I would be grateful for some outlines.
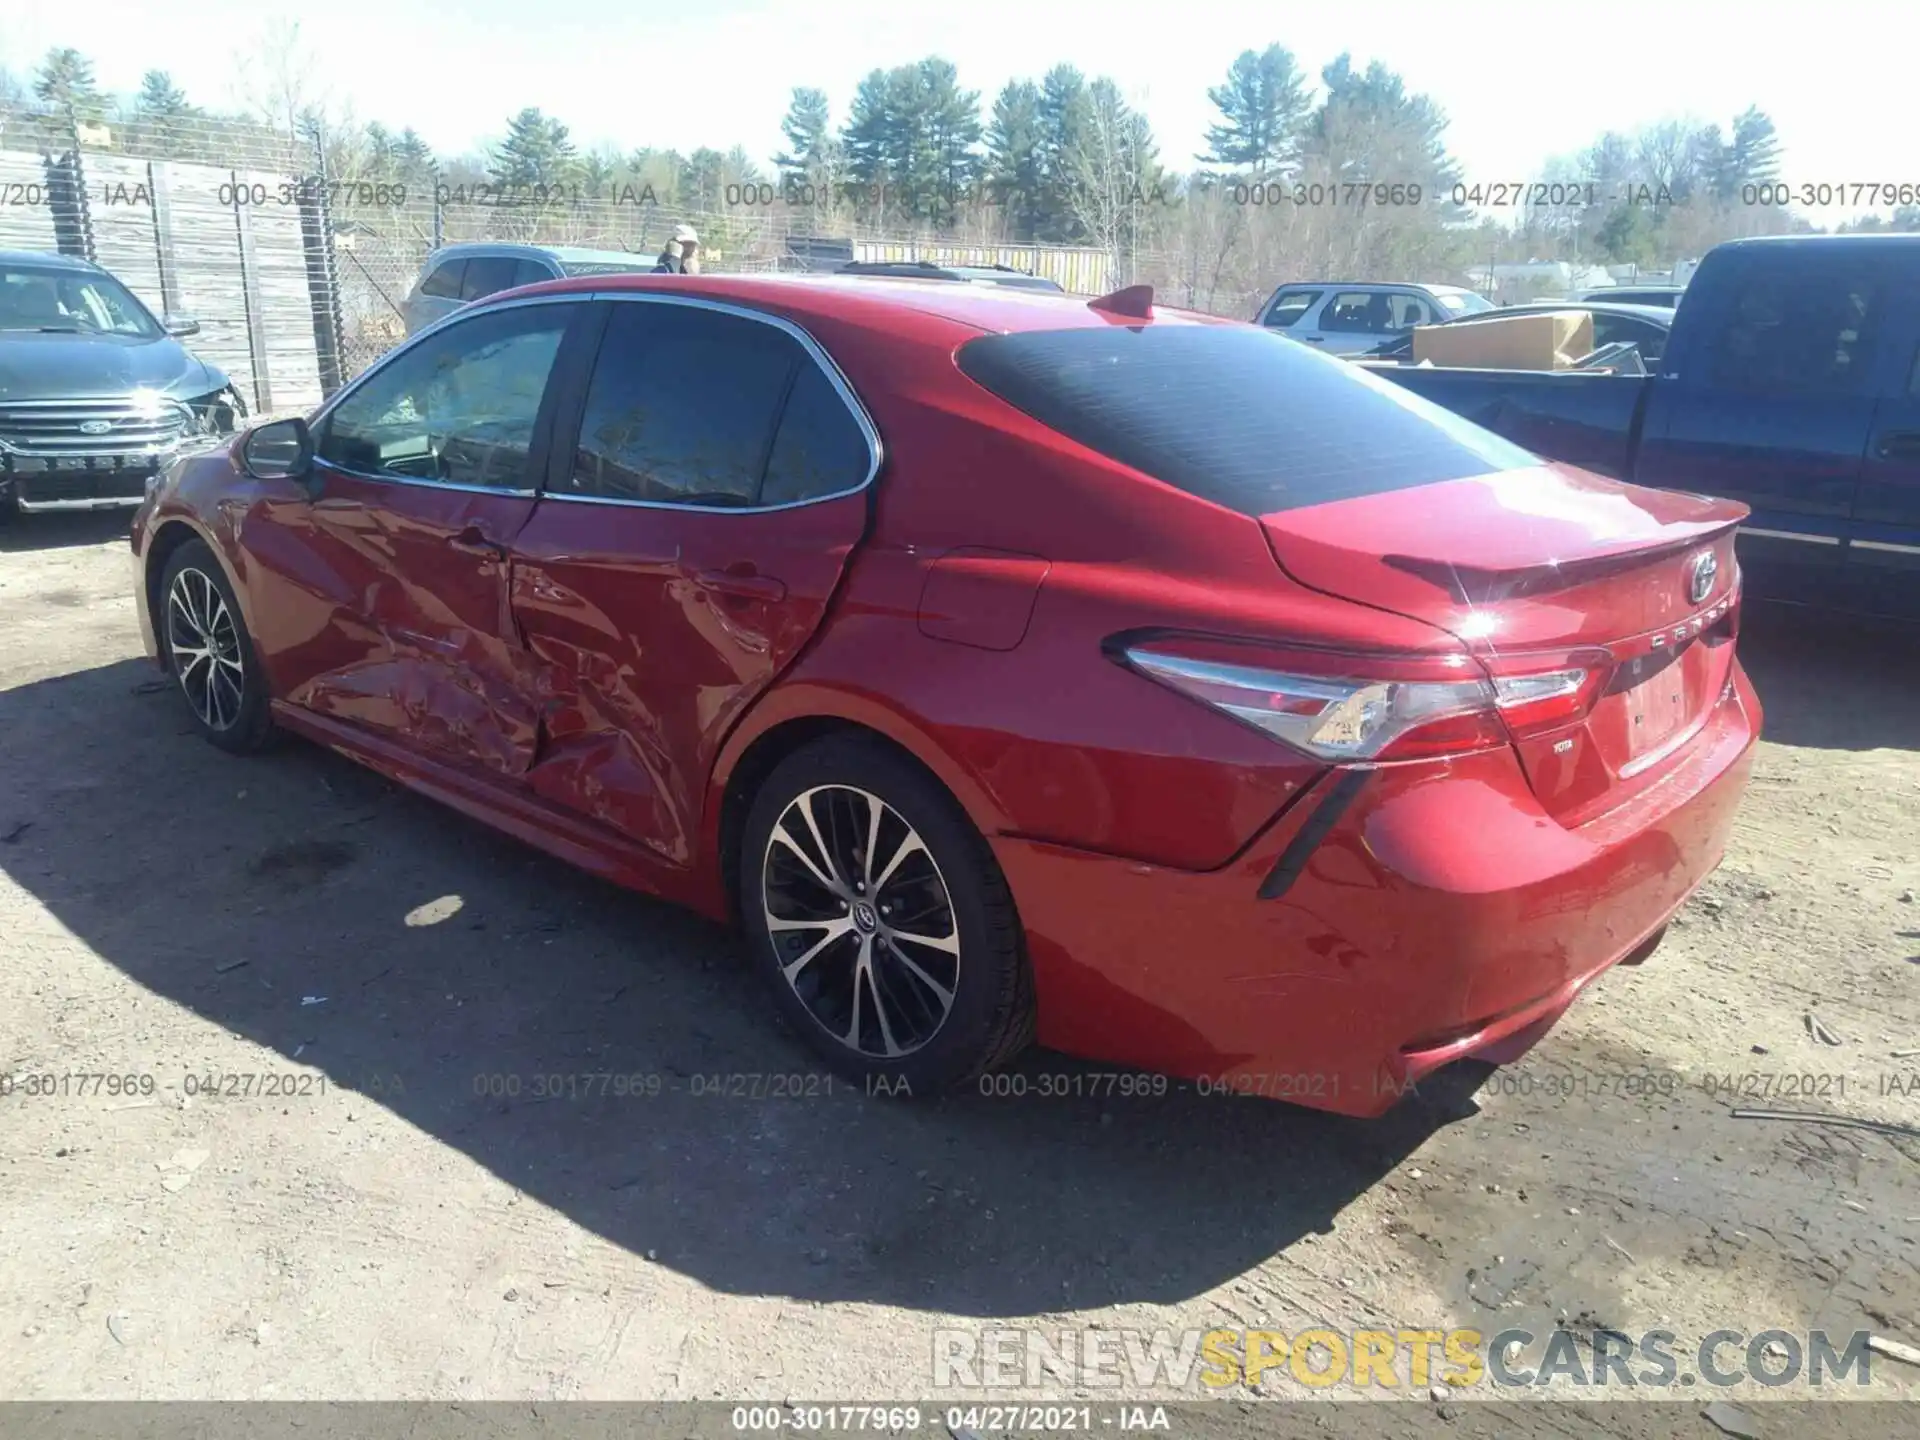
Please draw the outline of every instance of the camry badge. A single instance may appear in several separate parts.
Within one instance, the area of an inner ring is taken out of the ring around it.
[[[1690,562],[1688,573],[1688,596],[1690,604],[1698,604],[1705,600],[1713,588],[1717,574],[1717,558],[1711,550],[1696,555]]]

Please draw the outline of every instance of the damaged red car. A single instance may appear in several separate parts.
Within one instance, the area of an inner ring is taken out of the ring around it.
[[[1142,289],[1092,301],[994,288],[855,278],[636,276],[555,281],[476,303],[393,351],[304,420],[279,420],[168,468],[135,519],[133,545],[146,639],[209,741],[240,752],[292,731],[599,875],[739,924],[779,1008],[837,1071],[925,1094],[1003,1064],[1028,1043],[1350,1114],[1375,1114],[1438,1065],[1521,1054],[1610,965],[1642,960],[1725,846],[1761,722],[1737,653],[1736,503],[1621,484],[1539,459],[1399,388],[1257,327],[1154,307]]]

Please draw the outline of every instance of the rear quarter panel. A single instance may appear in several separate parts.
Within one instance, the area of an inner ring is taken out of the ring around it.
[[[956,372],[951,350],[863,334],[856,338],[814,325],[868,406],[887,447],[868,541],[856,552],[832,616],[804,656],[728,742],[728,765],[759,732],[801,713],[840,714],[895,738],[943,778],[984,833],[1015,835],[1193,870],[1220,866],[1258,834],[1325,767],[1117,664],[1102,647],[1117,633],[1153,626],[1250,637],[1319,637],[1326,644],[1416,650],[1453,644],[1435,628],[1315,593],[1286,579],[1256,522],[1130,472],[1041,427]],[[1026,625],[975,629],[930,623],[943,557],[986,549],[1023,560],[971,569],[967,596],[975,611],[1031,616]],[[1000,603],[979,590],[998,584],[1019,589]]]

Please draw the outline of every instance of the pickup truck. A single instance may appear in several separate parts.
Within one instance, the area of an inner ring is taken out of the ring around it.
[[[1706,254],[1676,311],[1664,354],[1648,376],[1381,365],[1374,372],[1539,454],[1635,483],[1731,498],[1752,508],[1737,545],[1748,594],[1920,620],[1920,234],[1780,237],[1727,242]]]

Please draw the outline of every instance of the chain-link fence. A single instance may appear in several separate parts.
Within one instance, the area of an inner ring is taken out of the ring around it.
[[[923,259],[952,264],[1007,264],[1056,279],[1069,290],[1098,295],[1117,283],[1114,255],[1098,248],[1008,245],[991,227],[937,236],[856,224],[847,207],[799,205],[765,182],[722,185],[705,203],[663,203],[649,184],[502,186],[461,173],[444,174],[424,157],[405,166],[328,137],[322,129],[190,116],[103,123],[67,113],[17,110],[0,114],[0,248],[60,253],[92,260],[115,274],[156,313],[190,317],[200,325],[191,348],[229,374],[254,413],[307,409],[404,338],[402,306],[436,247],[460,242],[491,241],[580,248],[651,260],[679,224],[697,229],[705,271],[739,273],[830,270],[850,260]]]

